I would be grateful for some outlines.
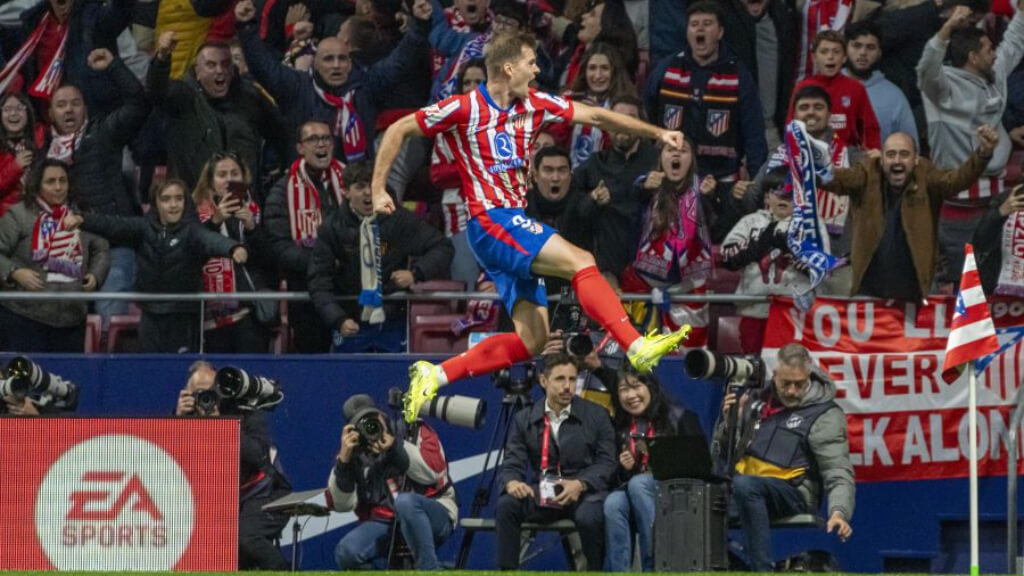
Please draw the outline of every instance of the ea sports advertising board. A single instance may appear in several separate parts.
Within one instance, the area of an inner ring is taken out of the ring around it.
[[[239,421],[235,419],[178,419],[0,418],[0,505],[0,569],[29,570],[234,570],[237,566],[239,463]]]

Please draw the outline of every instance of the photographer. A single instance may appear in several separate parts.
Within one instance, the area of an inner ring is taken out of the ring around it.
[[[186,387],[180,391],[175,416],[214,417],[225,415],[241,415],[240,442],[240,480],[239,543],[239,569],[274,570],[287,570],[289,565],[283,558],[274,542],[288,521],[288,517],[278,513],[269,513],[261,511],[264,505],[291,492],[291,487],[276,461],[277,451],[270,436],[266,412],[259,409],[242,411],[233,403],[224,400],[208,406],[202,393],[214,389],[217,373],[209,362],[197,361],[190,366]]]
[[[0,368],[0,415],[25,416],[58,416],[75,412],[78,404],[78,389],[76,385],[44,369],[24,356],[17,356],[9,362],[6,372]]]
[[[557,353],[544,356],[544,369],[539,381],[545,392],[545,399],[515,414],[505,445],[505,455],[497,481],[503,490],[496,507],[496,524],[498,567],[503,570],[519,569],[521,525],[527,521],[548,522],[568,518],[574,521],[581,537],[588,570],[600,570],[603,565],[604,551],[604,530],[603,501],[616,467],[616,451],[614,431],[608,413],[601,407],[574,394],[578,373],[576,362],[570,355]],[[527,483],[527,469],[533,469],[534,482]]]
[[[344,405],[346,424],[342,431],[341,446],[328,482],[328,506],[339,512],[355,511],[360,524],[343,537],[335,549],[335,557],[341,569],[369,569],[375,559],[387,558],[392,527],[395,520],[419,570],[440,570],[435,550],[453,531],[457,515],[457,504],[442,445],[435,431],[421,419],[412,425],[408,435],[402,429],[392,430],[387,418],[367,395],[359,394],[349,398]],[[404,440],[396,441],[395,433]]]
[[[853,516],[855,495],[854,473],[850,459],[845,414],[835,402],[836,384],[815,365],[807,349],[793,342],[779,349],[772,385],[766,388],[760,402],[743,395],[739,405],[740,434],[736,434],[735,447],[738,459],[732,479],[732,497],[729,512],[731,518],[738,518],[744,534],[750,570],[762,572],[773,570],[770,524],[771,519],[818,511],[822,488],[827,492],[828,506],[827,533],[835,532],[844,543],[853,533],[849,523]],[[723,402],[723,413],[715,433],[715,444],[727,444],[725,425],[729,411],[737,404],[737,394],[729,392]]]

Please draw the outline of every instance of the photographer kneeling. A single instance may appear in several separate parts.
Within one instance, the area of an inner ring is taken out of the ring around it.
[[[734,446],[738,458],[732,478],[732,498],[729,508],[730,517],[739,519],[744,534],[749,565],[751,571],[766,572],[773,570],[770,524],[771,519],[816,512],[823,487],[828,498],[828,533],[835,531],[844,543],[853,533],[849,523],[853,513],[855,497],[854,471],[850,460],[845,413],[835,402],[836,387],[833,381],[815,365],[807,349],[793,342],[779,349],[772,385],[765,388],[763,398],[750,401],[745,395],[740,403],[739,419],[741,423]],[[736,393],[729,392],[723,403],[723,414],[715,433],[715,442],[720,446],[727,445],[725,425],[729,411],[737,402]]]
[[[397,519],[398,527],[420,570],[440,570],[435,548],[445,541],[453,531],[457,515],[455,491],[449,476],[443,448],[435,431],[421,419],[413,424],[408,435],[399,430],[402,441],[396,441],[395,434],[383,412],[377,409],[371,397],[360,394],[349,398],[344,405],[345,425],[342,432],[341,446],[328,482],[328,506],[339,512],[355,511],[360,524],[343,537],[335,549],[335,557],[341,569],[370,569],[373,561],[388,556],[392,522]]]
[[[289,565],[274,542],[288,521],[288,517],[279,513],[269,513],[262,510],[262,506],[291,492],[291,485],[276,462],[276,449],[270,436],[267,414],[263,409],[247,406],[243,411],[237,401],[223,400],[214,389],[219,374],[209,362],[197,361],[190,366],[186,387],[180,391],[175,414],[179,416],[214,417],[225,415],[240,415],[240,474],[239,551],[238,561],[239,569],[274,570],[289,570]],[[276,401],[280,402],[280,392],[276,392]],[[257,377],[261,384],[267,380]],[[234,372],[245,374],[235,368]]]

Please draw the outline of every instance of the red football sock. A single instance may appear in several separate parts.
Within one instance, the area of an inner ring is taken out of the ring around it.
[[[628,350],[631,344],[641,336],[631,323],[617,295],[600,273],[596,267],[592,266],[579,271],[572,279],[573,288],[584,312],[609,332],[624,350]]]
[[[532,355],[518,335],[514,333],[504,333],[494,335],[485,339],[469,350],[442,363],[441,367],[449,383],[463,378],[483,375],[511,366],[515,363],[531,359]]]

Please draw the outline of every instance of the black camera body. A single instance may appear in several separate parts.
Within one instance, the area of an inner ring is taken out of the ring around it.
[[[77,408],[78,398],[78,389],[76,385],[46,370],[25,356],[16,356],[6,366],[6,377],[0,379],[0,397],[13,397],[21,401],[30,396],[37,406],[48,406],[61,410],[72,411]],[[0,401],[0,412],[6,411],[6,404]]]
[[[512,375],[511,369],[507,368],[492,373],[492,380],[497,388],[504,391],[508,395],[528,396],[530,390],[534,385],[539,383],[539,380],[535,365],[531,362],[524,365],[523,378],[515,379]]]
[[[583,313],[582,308],[574,291],[569,286],[561,287],[559,307],[566,306],[566,311],[564,317],[556,312],[552,329],[561,329],[564,350],[572,356],[582,358],[593,352],[594,346],[587,324],[587,318]]]
[[[384,434],[387,429],[387,419],[385,414],[381,410],[374,408],[365,408],[356,414],[354,427],[359,436],[360,448],[365,450],[382,439]]]

